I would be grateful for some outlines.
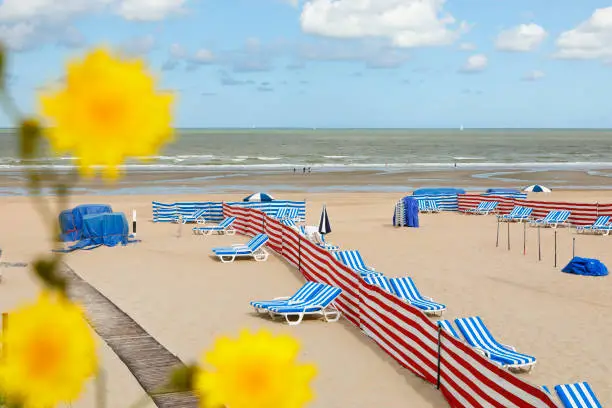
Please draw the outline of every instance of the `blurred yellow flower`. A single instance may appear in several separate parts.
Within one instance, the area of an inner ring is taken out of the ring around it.
[[[154,77],[146,71],[143,62],[139,60],[124,60],[111,54],[103,49],[94,49],[81,61],[72,61],[68,63],[64,88],[56,92],[48,92],[40,95],[41,113],[51,126],[45,133],[50,140],[53,149],[57,154],[71,153],[78,158],[81,172],[91,176],[96,172],[92,166],[106,165],[104,175],[108,178],[116,178],[118,174],[118,165],[122,164],[126,157],[145,157],[155,155],[161,146],[172,139],[172,117],[171,108],[174,98],[172,94],[156,92]]]
[[[8,327],[1,337],[3,348],[0,363],[0,391],[11,401],[18,401],[26,408],[46,408],[53,407],[62,402],[74,401],[82,391],[85,381],[94,374],[97,368],[97,358],[95,352],[95,343],[90,329],[80,308],[60,295],[42,293],[36,303],[24,306],[9,314]]]
[[[202,356],[203,367],[196,377],[194,386],[201,399],[201,408],[218,408],[223,405],[229,408],[302,408],[314,398],[310,383],[316,375],[316,366],[308,364],[297,364],[296,359],[300,346],[297,340],[287,335],[274,336],[269,332],[263,330],[253,334],[244,330],[237,339],[222,337],[216,341],[213,349]]]

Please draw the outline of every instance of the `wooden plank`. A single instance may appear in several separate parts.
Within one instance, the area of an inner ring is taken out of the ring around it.
[[[88,322],[96,332],[109,346],[127,367],[139,383],[159,408],[198,408],[198,399],[194,394],[189,392],[158,394],[159,388],[164,386],[173,370],[184,365],[179,358],[169,351],[149,334],[141,326],[101,293],[75,273],[68,265],[64,264],[62,274],[69,282],[68,296],[78,302],[85,308]]]

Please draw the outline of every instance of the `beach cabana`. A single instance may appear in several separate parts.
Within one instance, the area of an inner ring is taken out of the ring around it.
[[[553,191],[549,188],[541,185],[536,184],[525,187],[523,190],[525,192],[537,192],[550,193]]]
[[[243,199],[244,202],[270,202],[274,200],[274,199],[270,194],[259,192],[260,193],[255,193],[248,196]]]
[[[410,227],[419,228],[419,201],[415,197],[407,196],[396,203],[393,216],[393,225],[396,227]]]
[[[136,242],[129,233],[129,225],[124,213],[103,213],[99,214],[91,214],[83,216],[81,222],[82,228],[80,232],[80,240],[75,244],[71,246],[63,252],[70,252],[79,249],[92,249],[103,245],[110,247],[121,245],[125,246],[129,243]]]
[[[62,242],[68,242],[80,240],[82,236],[83,220],[87,215],[104,214],[113,212],[110,205],[102,204],[85,204],[77,206],[72,209],[62,211],[59,216],[59,222],[61,234],[60,238]]]

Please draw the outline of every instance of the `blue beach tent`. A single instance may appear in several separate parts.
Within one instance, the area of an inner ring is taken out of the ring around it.
[[[393,217],[393,225],[397,227],[403,226],[419,228],[419,221],[418,217],[419,215],[418,200],[410,196],[406,196],[399,201],[396,205]]]
[[[574,257],[562,270],[562,272],[586,276],[605,276],[609,274],[607,267],[600,261],[596,259],[578,257]]]
[[[81,233],[83,225],[83,218],[88,215],[95,214],[112,213],[112,209],[110,205],[102,204],[86,204],[84,205],[80,205],[70,210],[65,210],[60,213],[59,218],[60,229],[61,233],[60,238],[62,242],[77,241],[81,238]]]
[[[102,213],[96,214],[85,215],[82,220],[82,227],[80,240],[63,252],[71,252],[78,249],[93,249],[103,245],[113,247],[120,244],[124,246],[132,242],[137,242],[129,233],[129,226],[124,213]]]

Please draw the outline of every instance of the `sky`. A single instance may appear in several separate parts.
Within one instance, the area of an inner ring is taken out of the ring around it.
[[[61,81],[66,60],[84,55],[88,49],[103,44],[126,56],[143,58],[159,78],[159,88],[176,91],[175,122],[176,127],[324,127],[441,128],[449,127],[596,128],[612,127],[612,7],[609,1],[583,0],[181,0],[0,0],[0,39],[8,49],[7,88],[22,111],[36,112],[38,92]],[[11,126],[8,118],[0,113],[0,126]]]

